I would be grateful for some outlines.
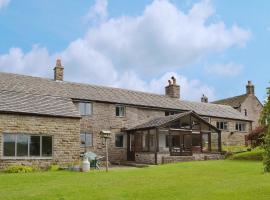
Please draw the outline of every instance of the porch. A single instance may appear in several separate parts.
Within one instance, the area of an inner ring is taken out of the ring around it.
[[[205,155],[219,155],[221,151],[221,131],[192,111],[186,112],[174,115],[157,118],[145,123],[128,130],[127,131],[127,160],[134,161],[139,163],[158,164],[166,162],[175,156],[175,160],[183,160],[188,159],[192,160],[198,158],[205,159]]]

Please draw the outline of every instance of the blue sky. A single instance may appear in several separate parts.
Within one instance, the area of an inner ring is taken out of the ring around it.
[[[260,100],[265,99],[265,88],[269,86],[270,74],[269,58],[270,46],[270,24],[269,20],[270,1],[255,1],[240,0],[236,1],[215,0],[209,1],[173,0],[169,1],[163,0],[158,1],[142,0],[137,1],[107,0],[85,0],[75,1],[59,0],[55,1],[45,0],[26,0],[22,1],[8,0],[0,0],[0,71],[27,74],[48,77],[52,77],[52,71],[55,59],[60,57],[65,68],[65,80],[105,85],[159,93],[162,93],[167,80],[172,75],[176,76],[181,87],[182,98],[198,101],[203,92],[209,97],[210,101],[244,93],[247,80],[252,80],[256,87],[256,93]]]

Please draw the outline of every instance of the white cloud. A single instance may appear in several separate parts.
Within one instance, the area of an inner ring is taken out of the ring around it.
[[[231,77],[236,76],[240,74],[244,68],[244,66],[240,64],[232,63],[234,62],[228,62],[230,63],[222,64],[217,64],[209,66],[206,66],[205,69],[208,74],[212,74],[227,77],[227,76]]]
[[[172,73],[165,73],[169,71],[175,71],[174,75],[178,78],[181,85],[182,96],[186,99],[199,100],[203,92],[210,98],[214,98],[214,88],[203,84],[198,80],[190,80],[180,74],[176,73],[177,69],[192,63],[202,57],[210,53],[218,53],[224,51],[233,46],[244,46],[250,37],[250,32],[237,26],[228,27],[222,22],[209,22],[208,19],[214,14],[215,10],[209,1],[205,0],[194,5],[187,14],[183,12],[167,0],[155,0],[146,7],[142,15],[133,17],[127,16],[112,18],[108,18],[107,7],[107,1],[102,0],[97,2],[94,6],[90,8],[88,15],[97,24],[90,26],[87,32],[83,37],[71,42],[68,47],[59,52],[49,54],[45,47],[35,46],[28,52],[24,52],[19,48],[11,48],[8,53],[0,55],[0,70],[26,74],[48,76],[52,77],[52,65],[49,69],[49,67],[57,57],[61,57],[65,68],[65,79],[75,81],[114,86],[160,93],[164,93],[164,87]],[[160,74],[163,74],[160,78],[156,79]]]
[[[10,0],[0,0],[0,10],[5,7],[9,4]]]
[[[96,0],[94,5],[90,7],[89,11],[88,12],[85,16],[84,18],[86,21],[90,21],[96,23],[101,22],[107,19],[108,15],[107,10],[108,3],[107,0]]]

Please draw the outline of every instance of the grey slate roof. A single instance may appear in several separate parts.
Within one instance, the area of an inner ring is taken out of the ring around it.
[[[141,124],[137,126],[133,127],[127,130],[131,130],[146,129],[153,128],[162,126],[163,125],[168,123],[169,122],[173,121],[177,119],[185,116],[192,113],[192,111],[189,111],[181,113],[173,115],[172,115],[161,117],[155,118],[147,122]]]
[[[238,108],[246,99],[249,96],[246,94],[241,95],[237,96],[224,99],[218,100],[211,103],[218,104],[219,104],[231,106],[234,108]]]
[[[161,117],[155,118],[151,120],[136,126],[131,128],[127,129],[129,131],[133,130],[148,129],[160,127],[168,123],[186,116],[191,114],[192,115],[202,120],[203,121],[215,130],[218,131],[219,131],[218,129],[211,124],[200,117],[196,112],[192,111],[186,111],[188,112],[183,112],[178,114]]]
[[[8,91],[28,93],[34,95],[34,94],[65,98],[70,99],[71,104],[71,99],[82,99],[86,100],[107,102],[140,106],[151,107],[160,109],[188,111],[192,110],[201,115],[207,116],[245,120],[249,120],[249,119],[236,110],[229,106],[205,103],[186,101],[168,97],[168,96],[123,89],[76,83],[64,81],[58,82],[50,79],[21,75],[8,73],[0,73],[0,92],[4,91]],[[69,106],[70,111],[74,111]]]
[[[45,95],[41,95],[19,92],[0,90],[0,110],[8,113],[12,112],[19,113],[28,113],[40,115],[58,116],[65,117],[76,117],[80,118],[81,117],[79,113],[70,99]]]

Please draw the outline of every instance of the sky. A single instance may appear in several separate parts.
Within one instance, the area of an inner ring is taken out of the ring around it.
[[[0,0],[0,71],[52,78],[56,59],[60,58],[65,69],[64,80],[69,81],[124,88],[155,93],[164,94],[164,88],[171,76],[175,76],[181,88],[181,99],[199,101],[203,93],[212,101],[245,93],[245,85],[249,79],[254,83],[256,94],[261,101],[266,98],[266,89],[269,85],[270,77],[269,55],[270,49],[270,1],[266,0],[252,1],[240,0],[236,1],[216,0],[125,0],[82,0],[78,1],[68,0],[26,0],[22,1],[14,0]]]

